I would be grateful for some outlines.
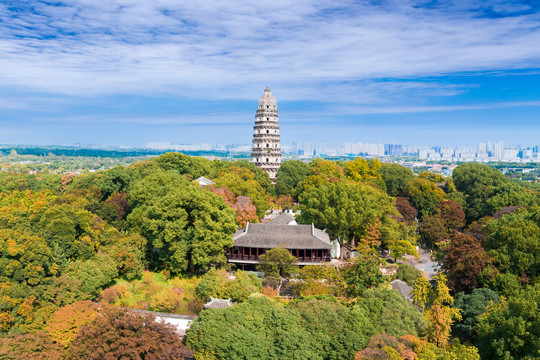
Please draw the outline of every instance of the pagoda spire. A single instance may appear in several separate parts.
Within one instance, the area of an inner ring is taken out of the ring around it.
[[[256,119],[254,129],[252,153],[252,162],[267,173],[271,179],[274,179],[281,164],[281,156],[280,139],[278,117],[277,102],[271,91],[269,86],[266,86],[263,94],[258,102],[258,106],[255,117]]]

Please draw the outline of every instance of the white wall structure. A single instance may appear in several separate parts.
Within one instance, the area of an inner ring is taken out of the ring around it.
[[[280,139],[278,117],[277,102],[268,85],[263,94],[259,100],[254,129],[252,153],[252,162],[258,167],[267,172],[270,178],[274,179],[281,164],[281,154]]]

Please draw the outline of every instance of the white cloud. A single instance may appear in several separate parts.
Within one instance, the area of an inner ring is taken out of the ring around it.
[[[419,81],[395,82],[391,79],[437,76],[453,73],[536,67],[539,61],[540,15],[534,12],[510,17],[491,18],[477,15],[482,11],[526,11],[518,3],[497,1],[454,1],[452,6],[427,7],[426,2],[410,1],[388,1],[376,6],[366,2],[348,1],[337,7],[333,1],[276,0],[271,2],[231,1],[114,0],[110,1],[70,0],[59,6],[35,2],[35,11],[20,9],[16,14],[0,4],[0,83],[3,87],[60,94],[95,95],[121,93],[150,95],[168,93],[195,98],[226,99],[250,99],[268,83],[279,85],[282,93],[280,100],[332,100],[338,98],[356,102],[382,102],[389,93],[395,96],[410,92],[413,85],[424,95],[431,94],[443,96],[459,93],[462,89],[446,85],[424,84]],[[376,80],[382,78],[391,80],[386,85]]]

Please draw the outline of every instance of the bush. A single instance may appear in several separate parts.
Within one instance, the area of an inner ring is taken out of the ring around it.
[[[410,286],[414,286],[414,283],[416,279],[422,276],[422,275],[421,271],[407,264],[398,264],[397,278],[405,282]]]

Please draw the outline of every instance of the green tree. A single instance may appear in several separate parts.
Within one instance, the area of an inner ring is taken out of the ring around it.
[[[485,216],[490,216],[503,207],[520,205],[525,206],[529,206],[534,203],[538,204],[538,196],[531,195],[518,185],[510,182],[499,170],[490,167],[486,165],[475,163],[465,163],[459,165],[453,172],[452,176],[457,189],[464,194],[464,198],[467,205],[466,209],[467,221],[471,222]]]
[[[299,269],[298,276],[299,281],[295,284],[295,291],[297,295],[302,296],[326,295],[343,296],[345,292],[345,283],[342,275],[334,266],[328,265],[307,265]]]
[[[307,177],[309,169],[309,165],[299,160],[289,160],[282,163],[276,175],[276,191],[277,195],[288,195],[297,198],[296,189],[299,183]]]
[[[106,199],[113,194],[123,192],[128,192],[130,187],[132,183],[138,180],[138,174],[129,168],[122,166],[117,166],[104,172],[102,176],[98,179],[97,184],[101,191],[104,199]]]
[[[173,170],[182,175],[190,175],[194,179],[204,176],[212,176],[215,172],[215,167],[212,161],[201,157],[193,157],[177,152],[169,152],[158,157],[154,160],[159,169],[167,170]]]
[[[403,196],[406,192],[408,184],[414,177],[413,172],[409,169],[399,164],[395,164],[383,163],[378,170],[379,174],[380,173],[385,184],[387,193],[391,196]]]
[[[455,297],[454,308],[461,309],[462,313],[462,320],[455,323],[453,327],[452,333],[460,338],[462,341],[475,342],[478,332],[478,324],[479,318],[486,310],[488,306],[499,302],[500,298],[496,292],[486,288],[478,288],[473,290],[471,294],[467,294],[463,292],[458,293]]]
[[[30,233],[8,229],[1,229],[0,234],[0,277],[4,277],[16,282],[27,284],[33,286],[40,284],[48,277],[53,275],[55,265],[52,259],[51,252],[45,241],[41,238]]]
[[[445,199],[445,193],[432,182],[426,179],[417,177],[410,181],[407,186],[407,194],[413,207],[417,209],[422,218],[426,215],[430,215],[435,213],[437,207],[441,201]]]
[[[170,172],[161,172],[148,176],[134,185],[131,195],[134,211],[127,217],[133,228],[139,229],[148,242],[150,254],[154,259],[154,266],[159,269],[166,269],[174,275],[188,270],[192,273],[197,269],[208,267],[213,264],[220,264],[225,263],[224,249],[233,246],[232,235],[236,230],[236,214],[220,197],[188,182],[178,175]]]
[[[365,309],[368,315],[375,327],[375,332],[384,332],[394,336],[410,335],[419,336],[424,331],[426,324],[421,313],[396,291],[392,289],[388,289],[381,286],[363,292],[362,297],[358,300],[357,305]]]
[[[384,283],[385,279],[384,275],[380,271],[380,260],[375,256],[368,254],[359,254],[345,270],[344,277],[347,286],[346,290],[348,295],[354,297],[361,296],[364,292],[366,290]]]
[[[259,259],[258,270],[264,273],[266,281],[277,290],[277,294],[279,297],[282,285],[292,274],[297,268],[296,264],[297,260],[287,249],[279,247],[266,251]]]
[[[393,199],[380,190],[361,183],[343,182],[332,182],[309,188],[300,195],[301,213],[297,222],[306,224],[313,223],[318,227],[327,229],[332,236],[338,239],[342,247],[341,259],[343,257],[343,245],[350,242],[354,248],[357,239],[365,235],[376,220],[380,220],[388,215],[396,215]]]
[[[250,274],[244,271],[236,271],[233,276],[225,270],[219,270],[213,269],[205,274],[195,289],[196,296],[203,302],[209,300],[210,297],[225,299],[229,298],[234,302],[241,302],[246,301],[251,294],[262,292],[262,284],[255,274]]]
[[[516,296],[511,297],[489,306],[486,311],[480,316],[478,325],[479,335],[477,345],[482,358],[489,359],[505,359],[509,360],[520,359],[537,359],[540,353],[540,299],[540,285],[536,284],[526,288]]]
[[[309,163],[309,169],[308,176],[319,176],[327,181],[331,182],[335,180],[342,179],[346,176],[343,168],[335,162],[329,160],[325,160],[320,158],[316,158]]]

